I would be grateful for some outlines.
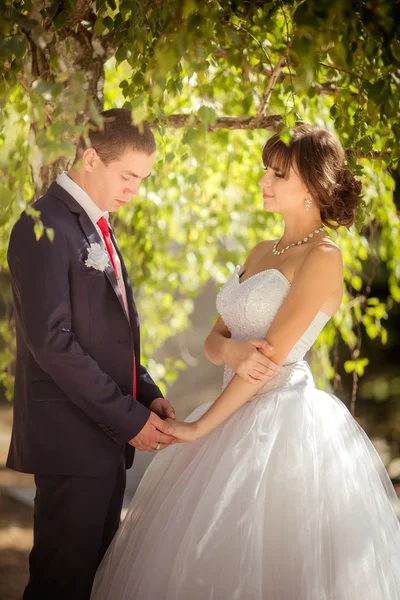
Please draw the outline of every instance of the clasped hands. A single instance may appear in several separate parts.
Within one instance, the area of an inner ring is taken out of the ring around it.
[[[128,442],[137,449],[150,451],[165,448],[172,444],[180,442],[192,442],[204,436],[208,432],[202,431],[201,424],[196,421],[190,423],[176,420],[174,408],[168,400],[163,398],[156,398],[150,405],[151,414],[149,419],[138,435]],[[267,355],[272,349],[270,345],[266,340],[254,339],[239,341],[227,337],[224,358],[224,363],[243,379],[251,383],[256,384],[261,382],[266,383],[275,377],[280,370],[280,366],[276,365]]]
[[[166,398],[156,398],[151,403],[149,407],[151,412],[148,420],[138,434],[128,443],[140,451],[148,451],[159,450],[177,442],[174,431],[167,421],[174,422],[175,418],[175,411],[171,403]]]
[[[265,339],[254,339],[239,341],[227,338],[223,357],[224,363],[243,379],[253,384],[263,383],[264,385],[278,374],[281,367],[268,358],[268,354],[273,350],[271,346]],[[167,423],[173,428],[177,442],[193,442],[207,434],[201,421],[185,422],[167,419]]]
[[[151,412],[148,420],[137,436],[130,440],[129,444],[141,451],[148,451],[161,450],[175,443],[194,441],[200,437],[197,426],[197,422],[192,423],[188,423],[181,421],[176,421],[175,411],[172,405],[167,399],[161,398],[156,398],[149,406]]]

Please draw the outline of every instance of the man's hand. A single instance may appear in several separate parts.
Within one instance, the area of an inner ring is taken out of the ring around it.
[[[224,362],[243,379],[251,383],[267,382],[277,375],[281,368],[264,355],[272,349],[270,345],[266,340],[258,339],[253,339],[241,341],[230,340],[226,347]]]
[[[168,446],[172,443],[176,443],[176,440],[173,429],[167,423],[161,419],[152,411],[148,420],[140,432],[134,438],[129,441],[129,444],[141,451],[151,451],[164,448]]]
[[[149,407],[151,411],[157,414],[160,418],[164,420],[168,418],[175,419],[175,410],[171,403],[167,399],[163,398],[155,398],[151,403]]]

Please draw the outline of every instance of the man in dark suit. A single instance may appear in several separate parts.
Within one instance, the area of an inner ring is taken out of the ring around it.
[[[142,450],[162,449],[176,440],[164,419],[174,416],[174,411],[140,362],[139,320],[128,275],[108,218],[108,213],[115,211],[136,196],[140,182],[150,175],[156,149],[153,135],[146,122],[140,130],[132,124],[130,111],[115,109],[102,113],[103,127],[91,126],[88,145],[82,137],[78,145],[75,162],[68,174],[64,173],[34,205],[45,228],[53,230],[36,240],[33,218],[24,212],[12,231],[8,253],[15,307],[17,350],[13,431],[7,467],[35,475],[34,545],[30,557],[30,578],[23,600],[88,600],[95,572],[118,527],[125,485],[125,469],[132,465],[135,448]]]

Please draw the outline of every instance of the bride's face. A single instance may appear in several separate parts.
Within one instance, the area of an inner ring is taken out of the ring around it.
[[[310,196],[307,191],[307,187],[291,165],[286,175],[278,167],[273,165],[266,167],[264,174],[258,182],[262,190],[265,211],[278,213],[283,215],[299,211],[304,214],[304,200]]]

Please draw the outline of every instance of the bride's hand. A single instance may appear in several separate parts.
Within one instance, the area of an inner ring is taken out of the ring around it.
[[[238,341],[230,338],[226,340],[226,348],[224,354],[224,362],[243,379],[251,383],[256,384],[260,382],[266,383],[276,376],[281,368],[265,355],[272,348],[266,340],[258,339],[253,339]]]
[[[197,422],[189,423],[177,420],[167,419],[165,420],[171,427],[174,431],[172,435],[176,438],[178,442],[191,442],[195,441],[201,437],[201,436]]]

